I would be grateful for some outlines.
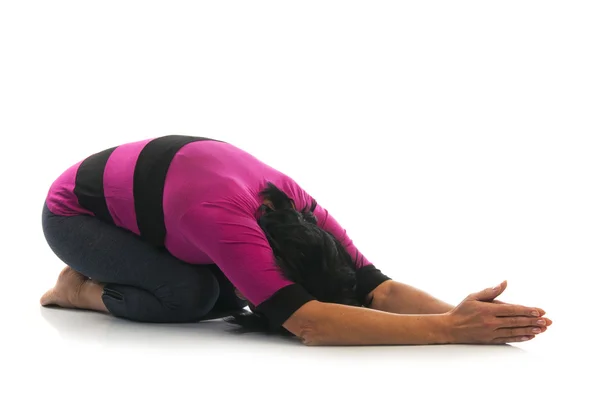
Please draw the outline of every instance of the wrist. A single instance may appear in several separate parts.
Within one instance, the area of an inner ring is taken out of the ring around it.
[[[454,344],[455,342],[452,331],[453,331],[453,326],[452,322],[453,318],[450,312],[446,312],[436,317],[436,323],[435,330],[437,331],[440,344]]]

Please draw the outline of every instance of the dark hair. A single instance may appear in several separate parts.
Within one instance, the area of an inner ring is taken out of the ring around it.
[[[355,306],[361,306],[356,290],[356,262],[342,245],[334,236],[317,225],[317,220],[313,212],[316,207],[314,199],[308,206],[300,210],[295,209],[293,202],[289,197],[272,183],[268,183],[266,188],[261,193],[261,197],[272,202],[272,208],[266,205],[260,207],[261,214],[258,221],[273,251],[276,264],[287,279],[302,286],[306,291],[319,301]],[[251,307],[251,312],[245,311],[231,315],[225,321],[240,326],[239,332],[264,332],[270,334],[282,334],[288,336],[292,334],[281,326],[272,326],[266,317]]]

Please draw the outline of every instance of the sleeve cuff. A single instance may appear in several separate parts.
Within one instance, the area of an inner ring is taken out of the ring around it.
[[[356,271],[357,282],[357,286],[356,291],[360,302],[364,305],[368,294],[382,283],[388,280],[391,280],[391,278],[385,275],[378,269],[372,264],[361,267]]]
[[[310,294],[299,284],[291,284],[279,290],[269,298],[256,307],[256,311],[264,314],[271,324],[276,327],[280,326],[301,307],[308,302],[316,299]],[[356,291],[360,303],[364,305],[366,297],[369,293],[382,283],[391,279],[371,264],[360,268],[356,271],[357,283]]]
[[[311,295],[299,284],[291,284],[279,290],[268,299],[256,307],[257,312],[264,314],[271,324],[276,327],[282,326],[285,321],[295,312],[307,302],[315,300],[315,298]]]

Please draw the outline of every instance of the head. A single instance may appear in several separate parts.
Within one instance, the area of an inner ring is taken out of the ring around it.
[[[319,301],[357,306],[361,306],[356,293],[356,262],[337,239],[333,235],[319,227],[313,212],[316,206],[314,202],[302,209],[297,210],[291,198],[270,182],[261,193],[263,200],[258,221],[273,251],[275,261],[285,278],[298,284]],[[284,328],[271,329],[265,318],[251,307],[253,312],[234,316],[230,321],[239,325],[247,331],[251,330],[289,334]]]

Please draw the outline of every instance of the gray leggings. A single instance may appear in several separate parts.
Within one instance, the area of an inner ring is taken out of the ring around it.
[[[160,250],[140,239],[137,235],[93,217],[84,215],[67,217],[54,215],[45,204],[42,215],[43,232],[50,247],[58,258],[73,269],[94,280],[105,284],[102,299],[109,312],[118,317],[141,322],[191,322],[222,317],[241,311],[248,303],[236,296],[233,286],[215,264],[191,265],[177,259],[164,250]]]

